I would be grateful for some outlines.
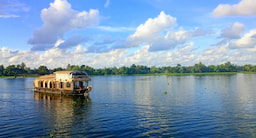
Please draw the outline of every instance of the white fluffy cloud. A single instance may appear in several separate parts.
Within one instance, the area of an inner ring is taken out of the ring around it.
[[[256,30],[251,30],[251,31],[247,33],[241,38],[237,40],[234,44],[236,48],[251,48],[256,46]]]
[[[221,36],[219,37],[223,38],[234,39],[240,38],[240,36],[244,31],[244,25],[240,23],[237,22],[233,24],[234,25],[229,26],[221,31]]]
[[[153,19],[148,19],[145,23],[138,26],[135,33],[129,36],[128,40],[127,41],[127,45],[133,47],[137,47],[141,44],[145,43],[149,45],[149,50],[152,51],[159,51],[172,49],[179,45],[179,44],[183,44],[189,40],[194,39],[192,38],[208,34],[209,32],[204,31],[203,29],[197,28],[195,30],[191,31],[187,31],[181,28],[177,31],[175,33],[174,28],[177,24],[176,22],[176,18],[173,17],[169,15],[167,15],[162,11],[159,15],[159,16]]]
[[[72,30],[76,29],[85,28],[92,25],[96,25],[98,22],[99,18],[99,14],[98,10],[91,9],[89,12],[83,11],[82,12],[76,11],[72,9],[70,4],[65,0],[55,0],[54,3],[51,3],[49,8],[47,9],[43,9],[41,13],[41,17],[44,23],[42,27],[38,29],[34,30],[32,38],[28,40],[28,43],[33,45],[32,51],[33,50],[45,50],[54,46],[54,45],[58,39],[62,38],[64,34]],[[71,40],[67,41],[70,42]],[[81,41],[81,39],[78,40]]]
[[[219,6],[215,9],[214,10],[212,14],[214,14],[212,15],[216,17],[227,16],[255,16],[256,14],[256,1],[254,0],[241,0],[241,2],[237,4],[231,5],[226,4],[222,4],[218,5]]]
[[[15,64],[16,65],[21,63],[22,62],[26,62],[28,64],[32,65],[36,64],[35,59],[37,59],[38,55],[38,53],[29,51],[22,51],[11,49],[5,48],[7,47],[2,47],[0,50],[0,64],[2,64],[6,66],[11,64]]]
[[[185,65],[189,65],[191,62],[192,61],[196,62],[197,60],[196,53],[197,52],[193,51],[194,42],[193,44],[192,42],[188,44],[182,48],[180,48],[170,52],[167,52],[166,59],[167,60],[169,64],[173,65],[173,66],[177,64]]]
[[[164,31],[170,31],[175,25],[176,27],[176,18],[169,16],[171,15],[166,15],[163,11],[159,14],[159,16],[155,18],[154,19],[150,18],[143,24],[137,27],[136,32],[129,37],[130,41],[132,41],[132,43],[130,44],[137,46],[141,43],[145,41],[149,41],[153,38],[158,36]]]
[[[204,50],[199,49],[195,47],[193,42],[192,42],[182,47],[178,47],[171,51],[163,51],[153,52],[149,50],[150,46],[148,45],[143,46],[135,51],[132,52],[127,49],[114,49],[107,52],[101,53],[88,53],[86,48],[80,45],[76,46],[74,50],[61,49],[56,46],[43,52],[25,51],[16,50],[10,49],[3,47],[0,50],[0,66],[2,63],[5,67],[11,64],[17,65],[23,62],[29,67],[33,68],[41,65],[45,65],[49,68],[54,68],[61,67],[65,68],[68,64],[77,65],[83,65],[83,64],[91,66],[95,68],[130,66],[132,64],[151,66],[175,66],[180,63],[183,66],[188,66],[193,65],[201,61],[202,63],[207,65],[214,64],[218,64],[223,63],[229,61],[236,64],[251,64],[256,62],[255,54],[256,50],[255,51],[256,47],[237,49],[230,49],[228,44],[215,47],[209,47]]]
[[[229,46],[227,43],[226,45],[222,45],[218,47],[211,48],[207,48],[204,52],[204,56],[213,56],[211,55],[218,56],[222,56],[228,52],[229,50],[228,46]]]
[[[243,35],[241,37],[240,35],[243,29],[242,30],[243,26],[241,23],[240,25],[235,23],[230,27],[229,28],[230,33],[225,32],[226,28],[222,30],[222,38],[229,38],[226,40],[216,44],[217,45],[207,47],[204,51],[200,60],[204,63],[214,64],[218,64],[223,63],[229,61],[235,64],[251,64],[256,62],[256,55],[255,57],[256,49],[256,30],[251,30]],[[236,28],[241,31],[233,31],[237,29],[233,29]],[[231,32],[235,33],[237,35],[232,35]],[[223,33],[226,33],[225,37],[224,37]],[[236,37],[233,36],[238,36]]]

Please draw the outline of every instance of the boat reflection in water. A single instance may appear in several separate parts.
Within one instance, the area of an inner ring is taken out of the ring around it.
[[[74,101],[73,102],[74,105],[74,102],[84,103],[86,99],[87,102],[91,102],[91,98],[89,96],[79,95],[59,95],[47,93],[43,93],[38,91],[34,91],[34,98],[37,100],[41,99],[46,100],[54,100],[62,102],[60,101],[65,100],[66,100],[65,102],[71,101],[70,102]]]
[[[35,104],[35,108],[37,109],[39,121],[41,125],[42,129],[44,129],[45,132],[49,134],[54,134],[54,137],[71,137],[85,130],[82,129],[86,129],[86,123],[89,120],[91,111],[91,102],[92,104],[90,97],[86,96],[68,96],[52,94],[43,93],[35,91],[34,94]]]

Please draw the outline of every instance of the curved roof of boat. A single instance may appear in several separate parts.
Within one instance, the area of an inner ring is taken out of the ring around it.
[[[69,74],[73,72],[77,72],[75,71],[57,71],[53,73],[56,74]]]
[[[35,79],[35,81],[39,81],[40,80],[41,81],[42,80],[46,81],[53,80],[56,78],[56,74],[84,74],[88,77],[85,79],[89,79],[89,78],[86,72],[82,71],[58,71],[54,72],[54,74],[46,75],[41,76]]]
[[[55,79],[56,75],[55,74],[52,74],[48,75],[44,75],[36,78],[35,80],[51,80]]]
[[[86,74],[86,75],[88,74],[84,71],[57,71],[53,73],[56,74]]]

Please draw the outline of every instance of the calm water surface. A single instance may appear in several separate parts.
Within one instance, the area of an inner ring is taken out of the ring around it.
[[[256,137],[256,74],[237,74],[235,75],[176,76],[110,76],[92,77],[91,85],[93,85],[93,89],[88,98],[82,97],[66,97],[46,95],[32,92],[27,89],[33,88],[33,82],[34,78],[19,78],[15,79],[5,78],[0,78],[0,137],[48,137],[52,135],[55,137]]]

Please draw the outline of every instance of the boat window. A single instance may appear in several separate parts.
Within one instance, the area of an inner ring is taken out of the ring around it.
[[[75,89],[81,89],[85,88],[86,84],[85,86],[86,83],[83,81],[75,81],[73,84]]]
[[[52,88],[52,82],[50,82],[49,85],[50,88]]]
[[[45,88],[47,88],[47,82],[45,82]]]
[[[87,81],[83,81],[83,86],[86,87],[88,86],[88,82]]]
[[[43,81],[40,82],[40,87],[43,88]]]
[[[60,82],[60,86],[58,87],[63,88],[63,82]]]
[[[79,82],[75,81],[74,83],[74,87],[75,89],[79,89]]]
[[[69,82],[67,82],[66,85],[67,88],[70,88],[71,87],[71,83]]]
[[[84,88],[84,84],[83,81],[79,81],[79,88],[82,89]]]

